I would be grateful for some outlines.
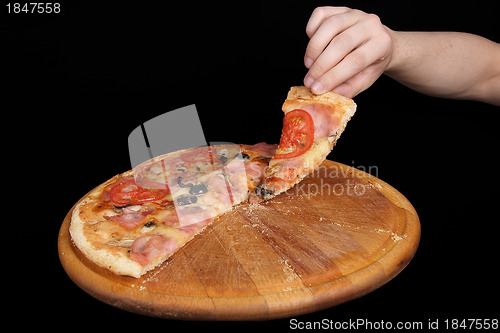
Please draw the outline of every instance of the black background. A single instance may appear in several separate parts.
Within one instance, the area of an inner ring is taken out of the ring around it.
[[[125,312],[97,301],[76,286],[64,272],[57,255],[57,238],[60,225],[72,205],[88,191],[109,178],[130,168],[127,141],[129,133],[141,123],[163,113],[192,103],[196,104],[207,140],[249,143],[279,141],[282,117],[281,105],[290,86],[300,85],[306,72],[302,59],[308,40],[305,27],[311,12],[318,5],[345,5],[378,14],[383,23],[395,30],[439,30],[472,32],[500,42],[497,15],[490,1],[475,1],[473,7],[451,1],[425,1],[284,2],[231,3],[223,5],[214,2],[173,4],[145,1],[108,3],[83,1],[63,2],[61,14],[8,14],[3,2],[1,7],[2,89],[4,191],[12,195],[3,206],[4,215],[14,211],[15,219],[3,217],[9,232],[3,260],[8,262],[9,286],[18,291],[12,301],[15,312],[42,326],[66,325],[69,321],[82,328],[100,327],[119,330],[138,324],[159,328],[183,327],[187,329],[289,327],[289,319],[258,323],[210,323],[166,321]],[[376,168],[378,177],[395,187],[409,199],[419,214],[422,230],[420,247],[411,263],[392,281],[364,297],[330,309],[298,317],[302,321],[329,319],[336,321],[364,318],[374,321],[427,321],[431,319],[498,318],[498,229],[497,130],[498,108],[478,102],[445,100],[421,95],[386,77],[381,77],[370,89],[357,96],[358,111],[329,158],[348,165]]]

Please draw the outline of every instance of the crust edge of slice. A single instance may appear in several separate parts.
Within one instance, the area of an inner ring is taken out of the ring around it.
[[[119,275],[126,275],[138,278],[146,271],[139,263],[118,254],[113,254],[106,250],[96,248],[92,242],[86,236],[84,230],[85,222],[80,217],[81,208],[92,199],[90,196],[80,202],[73,210],[69,231],[74,244],[88,259],[97,265]]]

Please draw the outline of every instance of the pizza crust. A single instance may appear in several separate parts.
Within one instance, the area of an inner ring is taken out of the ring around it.
[[[137,262],[129,258],[125,251],[120,251],[119,248],[93,242],[86,236],[85,227],[97,219],[101,218],[107,211],[102,211],[101,217],[94,216],[90,210],[92,203],[96,201],[96,197],[99,196],[106,187],[120,177],[130,176],[133,171],[128,171],[120,175],[114,177],[92,190],[81,202],[76,205],[73,211],[69,231],[74,244],[88,259],[100,266],[120,275],[129,275],[137,278],[145,272],[144,268]]]
[[[137,262],[129,258],[123,253],[115,252],[105,248],[99,249],[91,242],[87,238],[84,232],[85,222],[80,217],[82,205],[88,204],[92,197],[88,197],[83,200],[74,208],[72,216],[71,223],[69,230],[72,239],[77,248],[88,258],[93,262],[104,268],[108,269],[116,274],[123,275],[129,275],[137,278],[138,277],[143,274],[143,267]]]

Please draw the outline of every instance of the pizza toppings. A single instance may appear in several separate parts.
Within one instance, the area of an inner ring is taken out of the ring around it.
[[[302,109],[295,109],[286,113],[284,117],[282,134],[276,154],[274,155],[274,159],[290,159],[302,155],[311,148],[315,140],[322,138],[331,136],[335,134],[339,126],[340,120],[329,106],[317,103],[305,105]]]
[[[282,134],[278,148],[274,157],[276,159],[287,159],[299,156],[311,148],[314,142],[314,138],[315,130],[313,118],[307,111],[300,109],[296,109],[289,112],[284,116]]]
[[[191,183],[183,184],[182,181],[182,177],[180,176],[178,177],[177,178],[177,184],[178,184],[180,188],[190,188],[189,193],[193,195],[201,195],[207,192],[208,190],[205,184],[201,183],[200,184],[194,185]]]
[[[130,251],[130,258],[138,262],[143,266],[147,265],[155,259],[159,257],[164,256],[175,251],[178,247],[177,241],[174,238],[161,235],[148,235],[146,236],[142,236],[136,239],[132,244]]]
[[[190,188],[194,185],[191,183],[183,184],[182,181],[182,176],[178,176],[177,179],[177,185],[181,188]]]
[[[169,191],[168,187],[165,187],[165,189],[147,189],[143,187],[138,186],[135,181],[133,177],[127,177],[121,179],[110,189],[109,193],[109,197],[112,202],[119,205],[125,205],[130,204],[134,205],[141,204],[147,202],[156,201],[162,199],[168,195]]]
[[[239,153],[235,155],[235,159],[244,160],[249,160],[250,158],[250,156],[248,154],[240,152],[241,153]]]
[[[145,207],[138,205],[133,206],[129,206],[122,209],[122,214],[109,216],[104,216],[104,219],[114,221],[118,223],[126,229],[131,230],[143,223],[149,214],[153,213],[153,209]]]
[[[193,164],[191,163],[206,164],[212,164],[214,160],[213,157],[212,151],[212,147],[210,146],[205,146],[201,147],[198,147],[191,150],[186,153],[180,154],[180,158],[183,162]]]
[[[215,213],[213,209],[207,209],[199,206],[189,205],[185,206],[177,207],[176,211],[178,216],[178,224],[176,227],[177,231],[181,227],[189,226],[190,225],[199,223],[203,221],[209,221],[213,219],[217,214]]]
[[[134,177],[124,177],[120,178],[106,187],[101,195],[101,199],[109,203],[106,207],[119,214],[113,215],[105,211],[104,219],[115,222],[127,230],[132,230],[153,219],[161,224],[174,227],[185,226],[210,219],[246,199],[249,184],[253,188],[263,179],[263,170],[267,165],[266,158],[254,151],[258,151],[270,156],[277,146],[263,143],[251,146],[237,145],[222,145],[211,147],[199,147],[147,161],[134,170]],[[246,152],[242,152],[246,147],[250,148]],[[250,155],[257,158],[252,161]],[[169,201],[174,205],[168,205]]]
[[[212,196],[214,196],[222,206],[221,209],[226,209],[232,205],[232,197],[230,192],[228,188],[228,184],[227,179],[222,172],[214,175],[210,179],[208,183],[208,188]]]
[[[209,191],[208,190],[206,185],[202,183],[196,185],[194,185],[190,188],[189,193],[193,195],[200,195],[204,194]]]
[[[303,110],[310,114],[313,120],[314,124],[314,138],[315,140],[333,135],[336,133],[340,123],[340,119],[338,114],[334,112],[333,108],[323,104],[315,103],[303,107]]]
[[[194,195],[184,195],[179,197],[178,197],[176,201],[178,205],[183,206],[193,204],[197,202],[197,197]]]

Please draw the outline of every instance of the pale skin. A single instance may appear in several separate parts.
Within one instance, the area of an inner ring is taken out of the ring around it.
[[[457,32],[409,32],[395,31],[383,25],[376,15],[344,7],[319,7],[313,11],[306,28],[306,32],[310,39],[305,52],[304,63],[309,70],[304,79],[304,84],[316,93],[333,91],[352,98],[372,85],[383,73],[401,83],[424,94],[447,98],[475,100],[500,106],[500,44],[476,35]]]

